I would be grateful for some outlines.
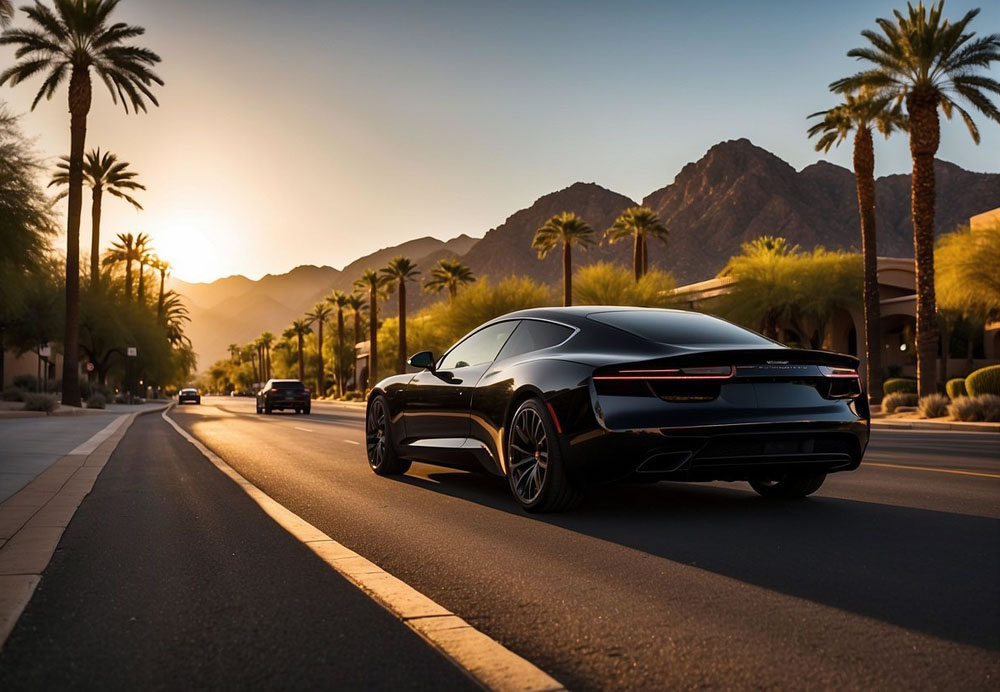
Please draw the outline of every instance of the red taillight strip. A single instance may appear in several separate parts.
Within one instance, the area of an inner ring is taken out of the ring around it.
[[[699,375],[665,374],[631,375],[622,374],[608,375],[595,375],[593,379],[598,380],[715,380],[730,379],[735,376],[735,366],[730,366],[730,373],[723,375]],[[681,369],[665,369],[661,370],[624,370],[618,372],[622,373],[682,373]]]

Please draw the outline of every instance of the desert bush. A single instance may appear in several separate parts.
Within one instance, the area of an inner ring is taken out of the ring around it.
[[[954,400],[962,396],[967,396],[967,392],[965,384],[965,378],[956,378],[948,380],[946,384],[946,391],[949,398]]]
[[[942,394],[936,393],[924,397],[920,399],[917,405],[919,415],[923,418],[933,418],[942,417],[948,414],[948,410],[949,398]]]
[[[101,393],[96,391],[91,393],[86,402],[87,408],[104,409],[106,408],[106,397]]]
[[[649,272],[636,283],[633,271],[620,265],[607,262],[601,262],[582,267],[575,272],[573,280],[573,302],[578,305],[624,305],[648,307],[667,307],[671,305],[671,292],[677,284],[669,273],[654,270]]]
[[[12,381],[13,386],[24,391],[37,391],[39,383],[38,379],[35,375],[27,374],[22,374],[14,377]]]
[[[2,397],[2,401],[21,402],[24,400],[24,391],[14,386],[3,389]]]
[[[916,393],[902,392],[895,392],[885,396],[882,401],[882,410],[888,413],[892,413],[902,406],[915,406],[919,403]]]
[[[969,396],[974,397],[985,394],[1000,395],[1000,365],[994,365],[985,367],[975,371],[968,376],[965,381],[965,385]]]
[[[886,395],[897,393],[908,393],[917,394],[917,385],[916,380],[907,378],[890,378],[884,382],[883,390]]]
[[[24,410],[33,411],[42,411],[50,414],[58,408],[59,404],[59,398],[53,394],[39,393],[26,393],[24,397]]]
[[[955,399],[948,408],[950,416],[955,420],[971,422],[978,421],[1000,422],[1000,396],[989,394],[974,397],[966,396]]]

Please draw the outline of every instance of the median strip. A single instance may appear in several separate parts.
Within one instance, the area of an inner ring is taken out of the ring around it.
[[[267,495],[169,417],[164,410],[162,418],[214,465],[234,482],[279,525],[309,548],[321,559],[405,624],[477,682],[489,690],[532,691],[565,690],[563,685],[536,666],[476,629],[456,615],[362,556],[336,541]]]

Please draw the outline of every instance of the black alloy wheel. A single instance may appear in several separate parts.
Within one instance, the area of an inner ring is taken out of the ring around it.
[[[543,403],[536,399],[528,399],[518,408],[511,421],[507,447],[508,477],[510,487],[519,504],[526,510],[534,512],[558,511],[571,507],[580,500],[580,493],[567,476],[557,439],[555,428]]]
[[[370,403],[366,418],[366,448],[369,465],[377,475],[392,475],[405,474],[409,468],[411,461],[399,458],[392,443],[391,434],[391,428],[388,410],[388,403],[384,396],[378,395]]]

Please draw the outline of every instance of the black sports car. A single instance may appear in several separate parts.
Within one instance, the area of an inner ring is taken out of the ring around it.
[[[516,499],[528,511],[553,511],[572,505],[585,485],[616,480],[747,481],[762,496],[788,498],[805,496],[817,490],[829,472],[857,469],[868,441],[870,416],[854,357],[830,352],[793,349],[718,318],[684,311],[617,307],[534,308],[502,316],[477,328],[437,359],[429,352],[416,353],[408,362],[422,371],[385,378],[374,387],[368,400],[366,422],[367,454],[372,469],[379,475],[406,473],[412,460],[506,476]]]

